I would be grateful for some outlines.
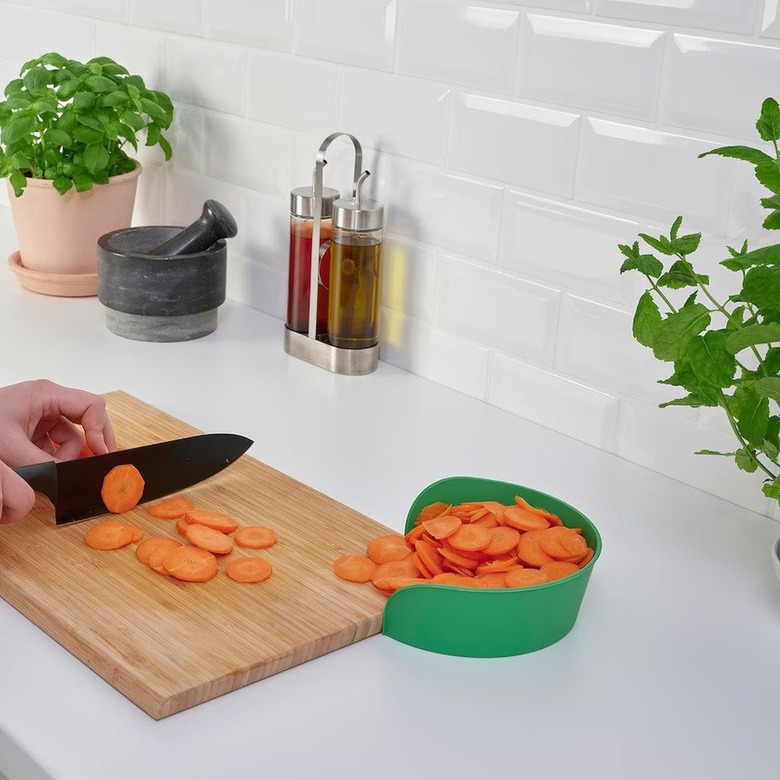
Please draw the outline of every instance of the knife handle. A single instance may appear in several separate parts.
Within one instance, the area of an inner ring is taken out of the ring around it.
[[[47,496],[56,506],[58,490],[57,489],[57,477],[56,464],[53,460],[41,463],[34,464],[17,468],[13,470],[36,491],[40,492]]]

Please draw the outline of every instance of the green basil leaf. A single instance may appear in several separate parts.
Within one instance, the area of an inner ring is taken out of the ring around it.
[[[63,101],[67,101],[74,96],[80,87],[80,83],[78,79],[70,79],[72,80],[65,81],[60,84],[57,92],[58,98]]]
[[[56,190],[62,195],[63,195],[72,188],[73,184],[72,180],[64,176],[58,176],[53,179],[53,185]]]
[[[89,175],[85,173],[75,174],[73,181],[75,187],[78,192],[84,192],[92,189],[93,181]]]
[[[101,143],[105,137],[103,131],[81,125],[73,131],[73,136],[76,140],[86,144],[94,144]]]
[[[46,54],[45,54],[40,58],[40,62],[45,65],[49,65],[55,68],[60,69],[64,67],[67,63],[67,59],[63,56],[55,52],[51,52]]]
[[[23,78],[24,86],[31,92],[38,92],[44,90],[48,84],[50,80],[49,72],[46,68],[42,67],[35,67],[28,71]]]
[[[84,155],[84,160],[87,170],[94,175],[105,168],[109,162],[109,154],[105,147],[98,144],[90,144],[85,148]]]
[[[18,94],[24,89],[24,83],[22,79],[18,78],[10,81],[6,86],[3,94],[7,97]]]
[[[13,170],[9,177],[9,182],[14,191],[16,197],[20,197],[27,183],[27,179],[24,174],[17,170]]]
[[[104,95],[101,99],[101,106],[108,107],[114,107],[127,101],[128,97],[126,93],[122,91],[115,91]]]
[[[3,129],[0,137],[3,144],[12,144],[28,135],[33,129],[35,125],[35,121],[32,116],[25,114],[21,114],[12,117]]]
[[[85,82],[88,88],[93,91],[99,93],[108,92],[112,92],[116,90],[117,84],[111,79],[101,75],[94,75],[87,78]]]
[[[123,113],[120,117],[121,122],[127,125],[137,132],[143,129],[145,125],[143,118],[139,114],[129,111]]]
[[[163,151],[164,155],[166,161],[172,159],[172,148],[168,140],[164,136],[160,135],[159,142],[160,147]]]
[[[141,98],[140,103],[142,109],[150,118],[165,121],[166,117],[165,111],[156,103],[146,98]]]
[[[73,105],[80,110],[88,109],[93,106],[97,98],[97,94],[94,92],[78,92],[73,99]]]

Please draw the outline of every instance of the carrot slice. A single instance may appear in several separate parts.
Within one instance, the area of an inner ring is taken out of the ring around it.
[[[113,467],[104,478],[101,490],[101,498],[108,511],[114,513],[121,513],[130,511],[137,505],[142,496],[145,483],[140,473],[135,466],[128,464]]]
[[[163,561],[163,565],[166,572],[177,579],[190,582],[205,582],[215,577],[218,571],[216,559],[211,553],[198,547],[190,546],[182,546],[168,552]]]
[[[143,537],[144,533],[140,527],[128,524],[127,524],[129,528],[133,531],[133,536],[131,539],[131,543],[135,543],[140,541]]]
[[[455,573],[464,576],[472,577],[475,574],[471,570],[465,567],[459,565],[447,560],[442,562],[442,568],[447,572]]]
[[[179,544],[176,546],[166,546],[162,545],[154,548],[149,554],[147,564],[151,569],[159,574],[166,576],[169,575],[164,565],[164,562],[169,553],[173,550],[184,545]]]
[[[550,524],[547,518],[519,506],[509,506],[505,508],[503,515],[503,522],[507,525],[523,531],[527,531],[538,530],[548,528]]]
[[[443,572],[441,558],[436,548],[426,541],[422,539],[415,542],[415,549],[421,562],[431,573],[434,576]]]
[[[386,592],[392,592],[406,586],[410,585],[427,583],[428,581],[424,579],[414,577],[396,576],[391,576],[378,579],[374,579],[373,584],[381,591]]]
[[[390,577],[420,578],[418,570],[413,561],[411,555],[399,561],[390,561],[376,566],[371,578],[372,582]]]
[[[184,514],[189,523],[203,525],[226,534],[235,531],[238,527],[238,523],[229,516],[223,513],[204,509],[191,509]]]
[[[434,519],[423,521],[422,525],[428,533],[435,539],[440,540],[448,537],[455,533],[460,528],[462,524],[460,519],[452,515],[442,515]]]
[[[477,519],[473,519],[471,522],[472,525],[479,525],[488,528],[488,529],[497,527],[499,523],[498,519],[492,513],[488,512],[481,517]]]
[[[559,517],[553,513],[539,507],[533,506],[520,496],[516,495],[514,499],[516,505],[541,516],[548,520],[551,525],[562,525],[563,523]]]
[[[538,531],[530,531],[521,535],[517,550],[518,559],[523,563],[529,566],[539,568],[545,563],[551,562],[555,560],[541,549],[540,535],[545,531],[540,530]]]
[[[182,543],[175,539],[164,537],[153,537],[142,542],[136,549],[136,556],[141,563],[148,565],[150,555],[155,549],[162,548],[169,550],[182,546]]]
[[[486,589],[500,589],[506,587],[506,573],[501,572],[499,573],[492,573],[478,576],[474,578],[472,587]]]
[[[517,529],[507,526],[499,526],[490,529],[491,539],[489,545],[482,550],[486,555],[495,556],[501,556],[505,555],[516,548],[520,539],[520,533]]]
[[[472,578],[467,576],[449,572],[445,572],[435,576],[431,581],[432,583],[465,587],[472,587]]]
[[[237,582],[242,583],[249,584],[262,582],[268,579],[272,574],[272,568],[270,563],[262,558],[252,557],[243,557],[230,560],[227,565],[225,570],[228,577]]]
[[[188,511],[194,508],[193,502],[186,498],[179,496],[166,498],[146,508],[147,513],[156,518],[174,520],[180,518]]]
[[[421,560],[419,555],[416,550],[409,556],[413,564],[419,572],[421,576],[427,579],[430,579],[434,577],[434,574],[428,568]]]
[[[182,536],[186,536],[186,530],[191,524],[187,519],[185,514],[177,519],[176,525],[176,529]]]
[[[474,559],[466,557],[448,547],[444,546],[437,552],[444,558],[460,567],[467,569],[475,569],[480,562]]]
[[[129,544],[133,541],[134,531],[130,526],[114,521],[105,521],[94,526],[87,531],[85,535],[85,542],[91,548],[97,550],[116,550]]]
[[[583,557],[587,550],[587,543],[575,530],[562,526],[549,527],[539,538],[542,550],[552,557],[561,560],[577,560]]]
[[[583,568],[585,566],[591,561],[594,556],[594,550],[588,547],[587,551],[585,555],[582,560],[578,561],[579,568]]]
[[[420,524],[421,525],[415,525],[409,532],[405,534],[405,538],[408,544],[413,545],[414,541],[415,541],[423,536],[423,534],[427,534],[424,526]]]
[[[490,543],[492,538],[490,529],[484,527],[479,525],[462,525],[452,536],[448,537],[448,542],[451,547],[459,551],[475,552],[484,550]]]
[[[554,561],[550,563],[543,564],[539,571],[543,573],[552,581],[567,577],[579,571],[580,567],[575,563],[560,561]]]
[[[370,541],[367,546],[367,554],[369,558],[379,565],[386,562],[400,560],[411,554],[411,550],[403,536],[396,534],[391,534],[378,537]]]
[[[506,587],[511,588],[524,587],[543,584],[550,581],[545,573],[538,569],[529,569],[523,568],[510,571],[505,574],[505,581]]]
[[[193,523],[188,526],[185,534],[188,541],[193,545],[214,554],[225,555],[231,552],[233,548],[233,540],[222,532],[201,524]]]
[[[234,538],[236,544],[241,547],[251,549],[266,549],[271,547],[277,542],[277,535],[272,529],[265,527],[257,526],[243,527],[235,533]]]
[[[414,525],[419,525],[425,521],[437,517],[450,509],[450,505],[437,501],[426,506],[419,512]]]
[[[356,583],[365,583],[371,580],[377,566],[372,560],[365,556],[357,555],[351,555],[347,556],[341,556],[334,564],[334,573],[343,580]]]
[[[518,564],[518,560],[516,556],[512,556],[511,558],[499,559],[478,564],[476,568],[476,573],[481,575],[490,573],[505,572],[515,568],[522,568],[522,564]]]

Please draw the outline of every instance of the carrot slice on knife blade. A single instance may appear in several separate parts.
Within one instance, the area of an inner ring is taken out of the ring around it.
[[[179,496],[166,498],[161,501],[147,507],[146,512],[155,518],[174,520],[180,518],[188,511],[194,508],[193,502],[186,498]]]
[[[103,481],[101,492],[101,497],[108,511],[115,513],[122,513],[132,510],[138,503],[142,496],[145,483],[143,478],[137,468],[129,463],[115,467],[108,472]]]

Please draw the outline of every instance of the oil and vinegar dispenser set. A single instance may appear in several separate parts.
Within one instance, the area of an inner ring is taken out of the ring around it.
[[[363,188],[369,172],[362,169],[362,149],[358,139],[348,133],[339,132],[328,135],[318,150],[311,186],[295,188],[291,192],[287,315],[283,347],[287,353],[336,373],[352,375],[367,374],[376,368],[379,355],[378,319],[380,270],[382,257],[384,209],[381,203],[364,197]],[[325,155],[330,144],[340,136],[350,139],[354,147],[354,170],[351,197],[342,197],[338,190],[323,186],[323,171],[327,161]]]

